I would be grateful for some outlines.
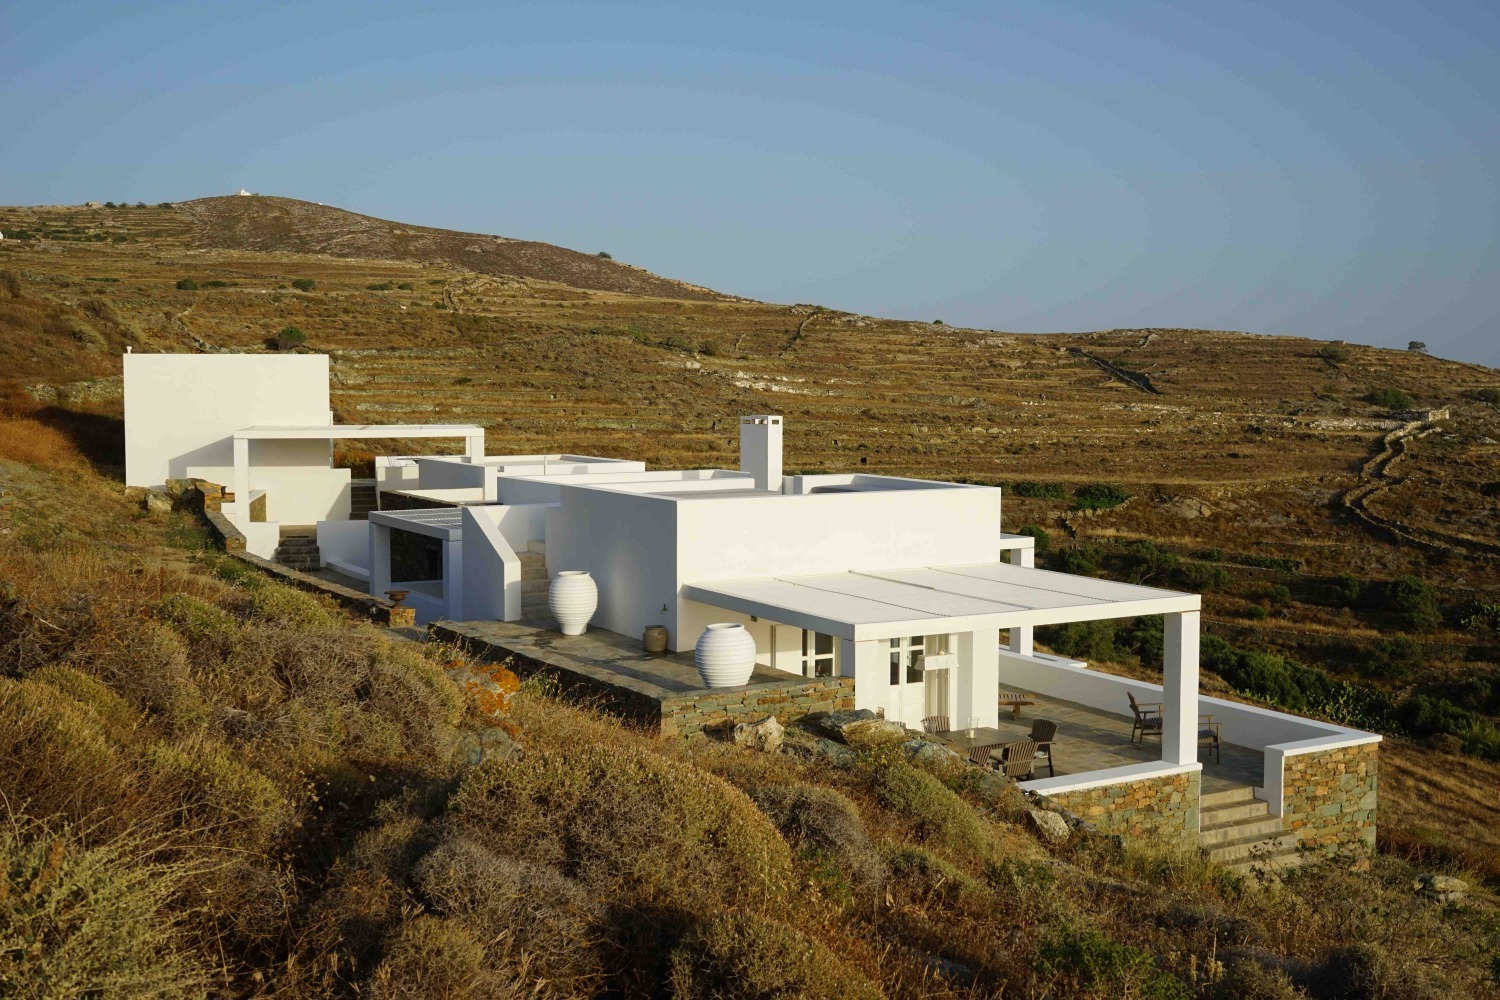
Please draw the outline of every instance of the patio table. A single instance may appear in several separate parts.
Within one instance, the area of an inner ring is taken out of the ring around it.
[[[966,752],[972,749],[985,746],[997,748],[1015,740],[1014,734],[1008,735],[997,729],[986,727],[978,727],[964,730],[954,730],[939,735],[947,743]]]

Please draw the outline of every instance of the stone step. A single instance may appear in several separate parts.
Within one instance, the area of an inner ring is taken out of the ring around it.
[[[1229,870],[1246,876],[1258,872],[1273,873],[1300,866],[1311,860],[1313,856],[1307,852],[1295,848],[1277,853],[1261,855],[1224,866]]]
[[[521,583],[521,590],[524,602],[528,597],[539,596],[544,604],[550,587],[550,582],[544,577],[540,579],[527,579],[523,577]]]
[[[1221,864],[1228,864],[1243,861],[1253,861],[1258,853],[1274,856],[1296,848],[1297,841],[1293,834],[1283,833],[1278,836],[1270,837],[1259,834],[1249,836],[1236,840],[1232,840],[1209,847],[1207,851],[1211,859]]]
[[[1245,819],[1260,818],[1271,815],[1269,803],[1259,799],[1212,807],[1200,807],[1200,829],[1215,827]]]
[[[1248,838],[1265,838],[1278,836],[1284,831],[1279,817],[1265,816],[1267,817],[1243,819],[1224,824],[1200,828],[1199,842],[1203,847],[1208,848],[1239,841]]]
[[[316,548],[318,543],[315,538],[303,537],[288,537],[280,540],[279,544],[279,548],[287,550],[304,550]]]
[[[522,580],[548,580],[549,576],[544,566],[528,566],[523,563],[521,577]]]
[[[539,540],[532,540],[527,543],[527,552],[544,556],[546,550],[545,541]]]
[[[1200,809],[1209,809],[1242,802],[1254,799],[1254,790],[1251,786],[1245,785],[1219,791],[1204,793],[1200,794]]]

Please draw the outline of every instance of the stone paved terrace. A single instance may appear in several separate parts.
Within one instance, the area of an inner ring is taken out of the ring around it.
[[[496,660],[509,659],[520,674],[549,672],[569,688],[595,698],[608,707],[659,728],[664,735],[688,734],[728,722],[748,721],[774,714],[784,721],[804,715],[853,707],[853,678],[812,679],[758,666],[747,685],[730,689],[707,689],[699,678],[692,653],[646,654],[639,640],[595,627],[582,636],[565,636],[537,622],[445,621],[432,625],[433,638],[469,648],[472,653]]]
[[[1037,696],[1035,705],[1022,707],[1020,720],[1013,719],[1009,708],[1002,708],[998,729],[1019,739],[1028,738],[1032,721],[1038,717],[1057,722],[1058,732],[1053,754],[1058,776],[1071,775],[1158,760],[1160,756],[1160,741],[1154,738],[1146,738],[1143,747],[1131,744],[1131,716],[1104,712],[1069,701]],[[1231,744],[1225,732],[1220,764],[1215,763],[1212,751],[1206,747],[1200,748],[1200,758],[1204,766],[1201,778],[1202,792],[1214,792],[1247,785],[1255,787],[1263,785],[1263,755],[1261,751]],[[1047,777],[1044,765],[1036,777]]]

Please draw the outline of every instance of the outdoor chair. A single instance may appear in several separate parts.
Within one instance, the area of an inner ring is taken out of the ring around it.
[[[969,754],[970,762],[985,769],[990,769],[993,765],[991,759],[991,754],[997,748],[993,745],[970,747]]]
[[[1222,724],[1215,721],[1212,715],[1201,716],[1198,731],[1198,744],[1200,748],[1206,746],[1213,750],[1215,757],[1215,763],[1220,763],[1221,739],[1220,731]]]
[[[1031,739],[1003,745],[999,750],[1000,760],[1000,768],[1006,776],[1014,779],[1031,778],[1034,773],[1037,755],[1037,743]]]
[[[1138,703],[1132,692],[1126,692],[1133,715],[1132,743],[1143,743],[1146,736],[1151,735],[1161,738],[1163,731],[1163,703]]]
[[[1055,776],[1055,769],[1053,760],[1052,749],[1056,736],[1057,724],[1051,720],[1037,719],[1032,723],[1030,740],[1036,744],[1036,756],[1038,760],[1045,759],[1049,769],[1049,776]]]
[[[950,732],[950,721],[948,716],[931,716],[921,720],[921,727],[924,732],[930,734],[941,734]]]

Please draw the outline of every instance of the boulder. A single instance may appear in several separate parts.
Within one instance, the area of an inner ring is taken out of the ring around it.
[[[847,726],[858,723],[876,719],[876,715],[873,711],[866,709],[857,709],[853,710],[840,710],[829,713],[817,721],[827,731],[834,735],[842,737]]]
[[[166,513],[173,510],[173,500],[166,494],[155,490],[151,490],[146,493],[144,500],[144,508],[148,511],[155,513]]]
[[[1031,829],[1044,843],[1059,845],[1067,841],[1071,832],[1067,820],[1057,813],[1044,810],[1033,809],[1026,811]]]
[[[1413,882],[1413,888],[1422,895],[1440,902],[1458,902],[1470,888],[1466,882],[1455,877],[1437,874],[1422,874]]]
[[[146,487],[136,486],[127,486],[124,490],[124,497],[127,502],[139,504],[143,504],[149,491]]]
[[[925,739],[909,739],[902,744],[902,750],[915,764],[929,766],[948,766],[962,763],[964,759],[949,747]]]
[[[819,737],[809,742],[799,741],[788,741],[783,744],[782,752],[809,761],[823,762],[835,767],[847,767],[857,762],[857,755],[844,745],[828,739]]]
[[[474,767],[488,759],[509,759],[519,756],[519,749],[509,735],[500,727],[486,727],[477,729],[464,731],[460,736],[456,750],[456,757],[462,767]]]
[[[781,748],[784,736],[784,729],[774,715],[751,723],[741,723],[734,726],[730,740],[737,746],[770,752]]]
[[[856,747],[867,747],[902,741],[906,739],[909,734],[905,726],[898,722],[876,718],[851,723],[843,727],[842,736],[848,745]]]

